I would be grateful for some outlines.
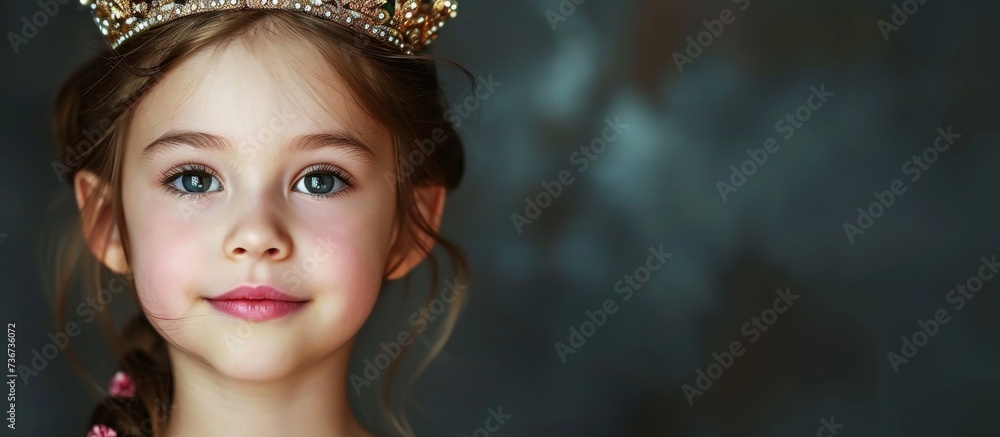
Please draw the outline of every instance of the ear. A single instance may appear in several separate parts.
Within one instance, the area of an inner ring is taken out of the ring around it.
[[[397,241],[399,237],[394,226],[393,246],[386,266],[386,270],[395,262],[402,258],[403,260],[395,269],[386,272],[386,279],[393,280],[402,278],[425,259],[427,255],[413,239],[414,237],[430,250],[434,248],[434,239],[411,222],[409,226],[411,238],[408,238],[404,241]],[[424,220],[435,233],[439,231],[446,195],[446,188],[441,185],[431,185],[427,186],[418,186],[413,188],[417,206]]]
[[[127,262],[125,258],[124,251],[114,213],[109,200],[110,188],[93,173],[87,170],[79,170],[74,178],[74,191],[77,204],[81,214],[84,237],[91,252],[98,259],[111,270],[120,274],[125,274],[128,270]]]

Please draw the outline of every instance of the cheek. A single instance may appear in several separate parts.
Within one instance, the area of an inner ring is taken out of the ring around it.
[[[162,317],[179,317],[189,308],[192,300],[201,296],[196,284],[197,276],[209,268],[209,253],[197,231],[191,224],[177,218],[173,211],[166,211],[151,202],[147,204],[138,204],[126,211],[126,221],[129,225],[132,263],[139,297],[146,311]]]
[[[299,252],[292,267],[286,271],[281,285],[293,292],[299,290],[314,297],[329,321],[341,321],[343,328],[361,326],[373,307],[382,284],[391,231],[391,209],[373,208],[352,208],[350,214],[337,214],[324,220],[305,220],[300,228],[301,232],[297,247]]]
[[[304,228],[298,245],[297,268],[305,284],[319,289],[311,291],[317,293],[332,289],[349,294],[350,290],[378,290],[383,275],[387,252],[388,240],[386,234],[387,225],[377,217],[351,216],[340,220],[316,222]]]
[[[340,243],[329,245],[329,252],[318,257],[316,271],[303,281],[309,295],[313,296],[325,319],[350,333],[360,327],[371,311],[377,299],[380,290],[383,270],[381,262],[374,256],[370,247],[366,247],[355,241],[345,241]]]

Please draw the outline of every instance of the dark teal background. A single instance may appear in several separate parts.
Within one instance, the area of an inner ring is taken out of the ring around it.
[[[467,302],[451,341],[420,382],[411,412],[418,435],[473,435],[497,406],[511,416],[493,435],[813,436],[832,415],[844,436],[997,436],[996,412],[1000,407],[1000,278],[989,282],[959,311],[947,293],[977,273],[982,257],[1000,253],[997,196],[1000,7],[995,2],[928,0],[886,39],[877,26],[903,1],[585,1],[552,27],[547,11],[559,11],[560,1],[465,1],[429,52],[461,62],[476,75],[501,83],[459,127],[467,145],[467,177],[449,199],[442,231],[469,252],[473,278]],[[74,211],[68,188],[54,177],[51,113],[57,85],[103,43],[84,8],[71,0],[19,50],[3,46],[0,217],[1,323],[17,322],[17,359],[24,364],[55,328],[35,251],[47,222]],[[63,353],[26,386],[18,385],[18,435],[78,435],[96,396],[71,370]],[[418,303],[395,304],[393,284],[363,332],[355,362],[358,372],[398,330],[389,319],[417,311]],[[918,353],[894,371],[888,356],[941,308],[951,317]],[[737,340],[745,353],[690,405],[682,390]],[[801,296],[754,344],[741,326],[770,306],[779,287]],[[718,186],[771,136],[781,147],[723,202]],[[610,298],[618,310],[563,362],[555,348]],[[898,178],[906,188],[863,234],[849,238],[843,229]],[[735,19],[680,71],[673,57],[727,7]],[[961,137],[913,182],[904,164],[933,144],[939,128],[950,128]],[[650,246],[673,254],[626,302],[615,283],[645,264]],[[520,233],[511,219],[566,171],[573,179]],[[101,379],[114,371],[99,347],[102,332],[93,323],[74,341],[89,353],[82,358]],[[833,93],[787,140],[788,128],[776,122],[806,103],[814,85]],[[608,116],[629,126],[583,169],[581,148],[601,136]],[[36,1],[0,5],[0,31],[21,32],[21,18],[41,11]],[[446,75],[452,100],[458,104],[472,92],[455,74]]]

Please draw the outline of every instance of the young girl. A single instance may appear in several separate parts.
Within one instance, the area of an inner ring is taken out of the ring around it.
[[[447,191],[456,188],[463,174],[463,144],[444,116],[444,100],[433,59],[415,54],[433,40],[442,22],[455,15],[455,1],[249,0],[174,1],[85,0],[111,47],[74,74],[59,92],[54,127],[60,156],[80,210],[81,224],[64,248],[57,286],[59,324],[65,323],[69,274],[82,262],[91,296],[105,303],[98,290],[123,281],[141,309],[117,339],[120,368],[87,428],[90,436],[363,436],[372,433],[355,418],[350,406],[348,366],[355,335],[371,313],[384,280],[404,278],[426,258],[432,266],[432,284],[438,282],[438,265],[430,251],[437,244],[445,249],[455,268],[454,276],[463,283],[467,268],[460,250],[438,234]],[[382,397],[386,418],[366,427],[413,434],[403,412],[405,398],[387,389]],[[454,296],[430,350],[433,356],[447,338],[465,294]],[[390,381],[413,340],[409,340],[385,375]]]

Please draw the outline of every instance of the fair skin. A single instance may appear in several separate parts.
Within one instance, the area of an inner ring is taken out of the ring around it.
[[[347,397],[348,365],[354,337],[374,307],[383,280],[403,277],[426,256],[413,244],[397,244],[395,193],[382,176],[396,170],[391,134],[361,108],[344,82],[309,44],[291,40],[280,43],[248,46],[238,41],[219,49],[200,51],[167,74],[139,103],[125,136],[121,196],[131,253],[126,260],[120,230],[109,213],[83,218],[89,248],[112,271],[132,274],[143,310],[168,344],[174,375],[174,401],[165,436],[369,436],[352,413]],[[214,309],[206,300],[239,286],[267,284],[308,301],[303,309],[285,317],[258,322],[242,320]],[[93,201],[105,209],[107,188],[93,173],[81,170],[74,180],[79,208]],[[419,209],[433,229],[439,226],[445,198],[443,186],[416,188]],[[203,133],[172,138],[171,142],[147,147],[170,133]],[[353,187],[330,171],[331,166],[348,175]],[[334,134],[323,138],[302,142],[306,135]],[[388,267],[401,258],[403,262],[391,272]],[[184,177],[164,183],[181,172]],[[203,197],[176,195],[178,191]]]

